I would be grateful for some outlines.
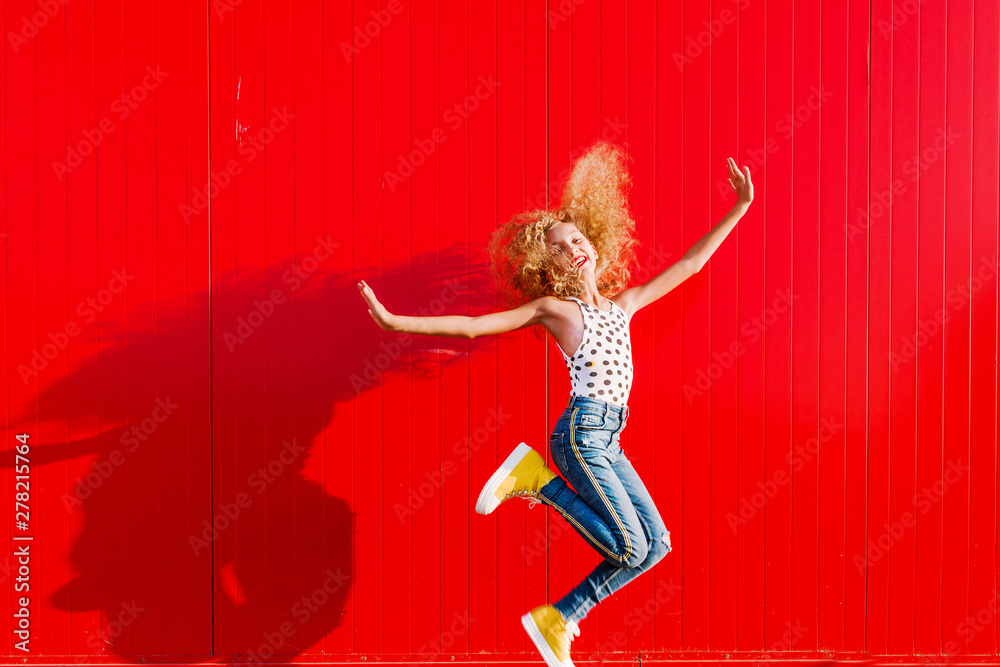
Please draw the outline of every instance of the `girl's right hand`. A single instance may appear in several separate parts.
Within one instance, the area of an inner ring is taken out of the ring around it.
[[[395,331],[392,321],[395,317],[386,310],[382,304],[378,301],[370,287],[362,279],[357,285],[366,301],[369,308],[368,312],[380,327],[387,331]]]

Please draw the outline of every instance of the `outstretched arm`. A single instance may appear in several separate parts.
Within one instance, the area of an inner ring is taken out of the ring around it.
[[[376,298],[370,287],[362,280],[358,286],[369,307],[368,312],[380,327],[388,331],[456,337],[470,339],[481,336],[498,334],[523,328],[541,322],[548,314],[547,304],[550,297],[542,297],[511,310],[471,317],[458,315],[423,317],[401,316],[389,313]]]
[[[737,202],[721,221],[687,251],[682,258],[646,283],[625,290],[620,296],[620,306],[630,315],[667,294],[704,266],[749,207],[753,197],[753,189],[748,166],[744,168],[745,172],[738,171],[734,160],[729,158],[727,164],[730,174],[730,184],[737,195]]]

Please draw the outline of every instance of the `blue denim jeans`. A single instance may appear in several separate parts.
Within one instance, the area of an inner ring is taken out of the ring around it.
[[[570,524],[604,559],[584,580],[554,605],[566,619],[579,623],[595,605],[653,566],[671,550],[669,535],[649,493],[619,445],[619,436],[627,421],[628,407],[611,404],[595,398],[571,396],[550,437],[552,460],[562,475],[549,482],[539,492],[541,501],[557,510]]]

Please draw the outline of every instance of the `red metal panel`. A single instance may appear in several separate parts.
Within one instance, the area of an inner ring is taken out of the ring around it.
[[[891,547],[884,556],[888,569],[888,597],[892,602],[887,628],[887,649],[890,654],[909,654],[914,646],[914,587],[916,540],[912,531],[893,531],[892,526],[905,526],[902,520],[916,491],[915,445],[916,441],[915,364],[898,362],[908,351],[904,346],[913,339],[916,330],[918,212],[915,188],[907,187],[894,194],[892,215],[871,223],[890,228],[890,288],[889,339],[890,353],[889,394],[892,404],[889,422],[889,499],[888,528],[879,523],[877,535],[893,538]],[[907,167],[907,158],[918,152],[918,95],[907,94],[919,88],[918,69],[909,65],[919,58],[918,33],[914,24],[902,26],[891,34],[892,52],[891,178],[893,183],[911,184],[904,171]]]
[[[740,168],[749,166],[755,189],[753,205],[732,234],[738,234],[739,250],[738,270],[739,330],[734,336],[737,356],[726,371],[738,377],[738,400],[735,409],[738,418],[736,474],[733,504],[724,517],[725,528],[736,535],[736,647],[740,650],[764,650],[765,594],[765,513],[771,501],[763,491],[770,482],[784,496],[788,495],[787,473],[777,479],[765,475],[765,446],[763,422],[766,370],[764,335],[753,318],[759,318],[769,302],[763,279],[766,263],[765,217],[762,213],[767,210],[767,181],[769,149],[779,141],[773,126],[768,126],[765,106],[757,104],[755,91],[767,90],[766,50],[760,48],[759,36],[765,33],[766,4],[749,2],[731,6],[730,11],[739,13],[733,28],[739,35],[739,74],[738,137],[720,147],[735,159]],[[713,163],[713,183],[717,192],[730,192],[717,158]],[[735,195],[728,193],[726,201],[735,201]]]
[[[711,439],[711,393],[705,392],[685,407],[682,419],[683,518],[679,530],[682,547],[682,579],[684,588],[681,650],[704,650],[709,648],[711,616],[710,542],[711,528],[704,515],[711,502],[711,468],[710,449],[705,446]],[[685,251],[710,230],[711,164],[707,148],[710,144],[710,93],[711,59],[703,54],[684,65],[682,98],[684,125],[682,196],[681,201],[684,218],[682,244]],[[709,270],[700,272],[683,283],[684,340],[683,381],[691,385],[697,381],[698,373],[711,363],[711,304],[710,274]],[[705,35],[705,24],[711,20],[710,7],[707,3],[684,8],[683,21],[685,36]]]
[[[971,457],[970,428],[970,380],[972,325],[968,298],[962,295],[962,286],[968,286],[972,270],[980,258],[973,257],[972,210],[973,142],[980,139],[973,136],[973,72],[974,2],[952,0],[948,5],[946,123],[957,138],[945,154],[945,273],[945,304],[950,316],[943,326],[944,362],[944,436],[941,479],[948,483],[948,473],[956,464],[969,465]],[[970,648],[969,615],[971,598],[970,579],[970,478],[971,470],[946,487],[930,487],[930,498],[938,497],[943,509],[943,532],[942,631],[945,651],[950,655],[967,655]],[[949,650],[949,642],[957,643],[956,651]]]
[[[1000,48],[997,31],[989,28],[1000,25],[1000,7],[996,4],[980,3],[975,6],[973,81],[972,170],[972,247],[969,285],[972,337],[970,353],[971,378],[970,433],[969,476],[970,530],[969,615],[974,621],[970,623],[969,649],[971,654],[997,654],[997,608],[999,598],[997,576],[997,337],[998,282],[997,277],[998,241],[998,192],[1000,157],[998,153],[998,119],[995,109],[1000,99]],[[995,360],[993,370],[987,362],[991,357]],[[953,473],[946,481],[953,479],[958,473]]]
[[[685,530],[684,521],[683,433],[685,409],[682,312],[684,288],[678,287],[660,299],[653,308],[652,318],[641,311],[632,318],[636,324],[645,318],[655,333],[657,345],[653,354],[655,373],[649,376],[645,400],[653,402],[645,418],[656,453],[655,499],[665,525],[671,533],[672,552],[654,568],[656,599],[661,603],[652,621],[655,627],[654,647],[681,647],[683,627],[682,612],[685,596],[683,588]],[[678,67],[676,54],[683,53],[683,7],[679,4],[656,5],[654,34],[656,43],[654,88],[655,130],[654,206],[652,246],[648,243],[641,254],[642,278],[636,277],[637,284],[649,279],[682,256],[686,249],[684,245],[683,202],[684,146],[683,61]],[[641,413],[636,421],[643,422]]]
[[[844,480],[846,547],[846,587],[844,599],[845,632],[844,649],[861,653],[865,650],[866,626],[866,576],[863,564],[867,547],[867,522],[868,437],[867,428],[868,300],[868,232],[864,225],[868,212],[869,124],[869,3],[854,2],[848,6],[848,77],[846,99],[848,117],[846,142],[848,153],[846,169],[847,183],[848,217],[844,224],[847,241],[847,357],[845,366],[847,407],[844,425],[846,440],[846,468]],[[861,558],[862,568],[856,567],[857,558]]]
[[[413,550],[412,523],[400,521],[395,507],[406,502],[412,476],[412,460],[424,444],[413,437],[411,408],[412,384],[410,374],[392,364],[383,376],[383,474],[382,536],[371,548],[381,552],[383,589],[382,602],[385,627],[393,630],[383,634],[383,651],[387,653],[411,653],[412,584],[412,571],[428,569],[421,552]],[[422,155],[428,152],[424,144],[413,142],[417,137],[411,133],[411,109],[409,104],[395,102],[411,99],[410,72],[410,10],[404,6],[396,16],[383,7],[377,8],[384,18],[379,21],[382,58],[382,96],[393,102],[383,107],[381,122],[383,172],[394,168],[401,156]],[[423,282],[420,276],[403,267],[412,267],[411,246],[411,229],[420,229],[410,225],[412,181],[409,173],[403,172],[403,180],[390,190],[382,188],[382,220],[384,232],[380,250],[385,276],[404,278],[387,280],[381,293],[403,312],[414,312],[409,286],[414,282]],[[421,159],[409,158],[414,174],[430,167]],[[383,337],[392,338],[388,331]]]
[[[362,653],[380,653],[383,649],[384,608],[383,565],[383,441],[394,434],[383,433],[384,385],[380,379],[355,398],[354,469],[355,553],[354,609],[355,651]],[[353,57],[351,102],[354,106],[353,133],[353,164],[355,244],[355,268],[379,295],[392,288],[390,281],[385,279],[387,267],[381,262],[381,249],[384,236],[382,228],[382,108],[382,57],[378,43],[363,49]],[[383,341],[390,340],[386,333],[372,330],[370,321],[355,321],[354,373],[362,377],[366,370],[362,361],[373,359]],[[378,10],[380,2],[354,2],[352,24]]]
[[[761,184],[766,191],[764,234],[765,241],[764,302],[758,329],[762,335],[766,362],[763,412],[765,459],[764,469],[765,479],[780,479],[782,472],[790,477],[788,494],[779,494],[767,502],[762,511],[765,525],[765,564],[764,579],[765,595],[764,650],[781,646],[792,619],[792,568],[791,499],[794,492],[793,476],[801,466],[795,462],[792,435],[792,363],[793,331],[791,313],[786,317],[776,317],[771,325],[765,327],[766,309],[773,307],[780,291],[792,294],[793,191],[794,143],[788,114],[794,111],[793,83],[794,53],[791,40],[775,40],[767,44],[765,104],[767,132],[775,139],[775,149],[767,158],[767,169]],[[792,35],[793,6],[791,2],[767,2],[766,31],[768,35]]]
[[[697,402],[704,406],[711,420],[707,435],[712,440],[708,452],[709,494],[707,507],[709,559],[709,647],[732,652],[737,646],[737,537],[726,523],[726,515],[739,509],[736,495],[738,450],[738,373],[726,363],[739,336],[739,290],[729,289],[739,283],[739,250],[742,227],[738,224],[703,269],[707,288],[704,299],[709,309],[708,359],[697,369],[713,378],[710,387]],[[730,211],[735,202],[735,196],[725,181],[728,177],[727,160],[738,156],[739,134],[740,69],[732,65],[739,60],[739,34],[733,20],[733,9],[727,4],[719,3],[712,6],[709,25],[701,29],[712,35],[711,43],[702,56],[710,65],[707,89],[712,130],[702,145],[693,144],[690,149],[695,155],[707,157],[707,162],[685,176],[701,186],[707,183],[707,221],[713,225]]]
[[[37,181],[37,231],[39,239],[44,239],[44,250],[37,255],[38,283],[38,332],[43,335],[51,331],[64,331],[69,302],[68,256],[66,216],[66,179],[58,177],[46,166],[63,162],[66,158],[65,55],[63,33],[64,16],[57,16],[47,31],[39,32],[35,57],[36,95],[41,102],[36,109],[36,126],[55,130],[38,132],[36,148],[38,162],[47,167],[39,171]],[[38,541],[33,547],[38,550],[43,544],[64,543],[70,520],[66,504],[62,499],[68,467],[63,457],[58,457],[52,464],[38,468],[38,477],[31,497]],[[61,383],[45,391],[43,381],[38,402],[39,428],[32,446],[68,441],[67,418],[70,408],[67,384]],[[51,599],[74,575],[60,549],[40,549],[32,560],[40,576],[35,578],[35,589],[42,599]],[[34,620],[45,629],[45,635],[37,649],[53,654],[68,654],[72,616],[67,609],[47,608]],[[66,355],[62,352],[47,368],[48,374],[66,376],[69,367]],[[14,484],[8,497],[16,499],[27,488]]]
[[[482,241],[495,229],[497,175],[496,96],[482,81],[496,70],[496,1],[481,1],[468,3],[468,55],[465,91],[459,89],[460,97],[444,97],[443,102],[452,113],[446,116],[457,128],[453,132],[466,134],[468,143],[468,202],[466,232],[469,244],[468,262],[470,267],[483,265]],[[499,600],[505,590],[498,587],[498,543],[505,538],[499,530],[499,513],[480,520],[474,513],[470,522],[469,652],[498,651]],[[476,341],[469,357],[468,431],[470,435],[485,427],[490,411],[498,406],[497,379],[499,369],[496,337]],[[500,440],[497,433],[489,433],[481,439],[481,446],[471,457],[469,463],[470,495],[466,503],[474,502],[482,485],[496,469],[507,443]],[[470,284],[470,316],[494,311],[497,305],[491,293]]]
[[[820,87],[820,38],[794,40],[792,78],[792,116],[788,118],[789,151],[793,168],[791,222],[791,305],[788,319],[780,318],[790,323],[793,343],[790,357],[792,374],[791,397],[791,436],[794,450],[805,448],[804,465],[791,475],[791,565],[792,595],[791,612],[788,619],[794,634],[778,639],[780,650],[800,649],[815,650],[817,634],[818,550],[819,533],[818,520],[820,501],[818,478],[820,456],[809,456],[808,441],[820,432],[818,407],[819,275],[821,252],[819,241],[820,199],[820,176],[818,160],[823,97]],[[792,26],[795,35],[821,35],[820,4],[796,6]]]
[[[655,136],[656,103],[654,87],[646,83],[655,80],[656,46],[655,2],[629,2],[627,14],[615,12],[604,2],[601,8],[601,55],[600,126],[595,133],[603,139],[626,145],[633,185],[629,203],[641,243],[639,256],[649,261],[659,244],[655,205],[656,143],[639,138]],[[658,460],[667,448],[657,449],[655,438],[656,404],[656,317],[652,310],[643,323],[630,328],[633,354],[634,377],[629,399],[630,412],[626,429],[621,433],[623,448],[663,516],[665,501],[656,475]],[[654,624],[661,605],[654,570],[632,581],[621,593],[606,600],[617,607],[603,603],[601,645],[629,651],[651,650],[655,648]],[[643,275],[634,275],[632,285],[645,280]],[[615,642],[624,635],[626,642]]]
[[[357,427],[354,412],[354,401],[369,381],[358,382],[353,352],[361,346],[354,333],[364,324],[373,324],[367,312],[349,309],[357,280],[376,277],[365,267],[359,270],[354,261],[355,238],[364,238],[346,218],[353,209],[353,158],[352,151],[353,103],[323,104],[322,138],[323,152],[322,170],[324,237],[338,244],[323,270],[323,388],[324,414],[329,416],[322,435],[322,489],[324,493],[323,530],[314,536],[314,540],[322,539],[325,549],[325,577],[330,570],[341,577],[337,583],[337,602],[324,610],[324,624],[328,631],[325,648],[328,654],[348,654],[354,651],[355,636],[354,591],[357,571],[354,551],[355,517],[353,512],[355,455],[354,434]],[[350,3],[324,3],[322,17],[324,38],[350,47],[346,55],[342,48],[332,49],[323,43],[323,99],[346,99],[350,90],[354,54]],[[345,294],[330,286],[330,271],[349,282]]]
[[[822,107],[814,120],[820,132],[819,161],[819,284],[818,288],[819,342],[818,376],[819,392],[818,414],[820,421],[816,431],[806,438],[807,451],[816,451],[818,466],[818,589],[816,649],[836,651],[844,646],[847,609],[845,605],[846,499],[845,405],[847,333],[848,243],[844,230],[844,221],[848,216],[847,202],[850,155],[848,151],[848,107],[854,95],[849,77],[850,53],[847,5],[823,4],[821,17],[822,43],[820,89],[842,91],[821,101]],[[796,644],[792,648],[811,648],[805,644]]]
[[[442,646],[441,600],[443,583],[455,558],[442,552],[442,518],[444,486],[454,484],[453,476],[464,464],[457,460],[453,442],[445,441],[441,432],[442,410],[439,362],[448,356],[443,351],[431,365],[431,373],[412,373],[412,459],[408,485],[416,495],[403,501],[413,512],[406,518],[412,534],[412,599],[403,599],[402,604],[412,616],[411,653],[435,653],[456,648],[451,640]],[[440,144],[434,139],[436,130],[444,127],[441,117],[439,75],[441,70],[440,51],[439,7],[437,2],[415,3],[392,19],[406,29],[405,20],[409,15],[412,62],[410,69],[411,84],[410,137],[405,153],[415,148],[414,140],[422,141],[423,163],[410,179],[411,201],[408,213],[411,228],[410,287],[410,312],[429,309],[440,298],[449,298],[448,307],[440,313],[453,314],[458,295],[439,294],[440,234],[423,233],[422,230],[441,230],[440,204],[441,186]],[[460,339],[439,338],[434,347],[451,348],[462,343]],[[408,359],[417,345],[410,344],[400,360]],[[459,510],[466,510],[466,503],[461,502]],[[405,54],[400,61],[408,63]],[[460,494],[464,502],[464,486]]]
[[[918,328],[925,336],[928,325],[937,327],[935,334],[927,338],[909,363],[916,367],[916,489],[929,489],[942,478],[943,356],[943,339],[938,314],[945,305],[944,263],[945,229],[944,205],[945,159],[938,159],[919,174],[919,181],[914,182],[912,169],[905,180],[919,195],[918,264],[916,287]],[[918,653],[940,653],[942,649],[942,503],[922,500],[914,493],[908,500],[908,509],[915,517],[916,565],[914,573],[914,596],[917,607],[914,617],[914,651]],[[919,44],[920,53],[919,70],[919,145],[921,149],[932,146],[946,124],[946,69],[937,65],[945,60],[946,31],[940,29],[944,22],[947,5],[942,3],[921,9]],[[912,161],[913,151],[905,158]]]
[[[525,144],[524,136],[525,82],[524,56],[525,52],[524,6],[516,3],[497,2],[496,7],[496,82],[500,85],[488,96],[496,108],[496,208],[493,218],[495,225],[504,222],[523,207],[524,196]],[[528,507],[523,501],[496,513],[497,543],[497,588],[508,593],[497,597],[496,625],[497,631],[497,650],[501,652],[522,652],[525,648],[526,635],[520,622],[521,615],[538,604],[526,599],[527,566],[522,550],[530,536],[527,530]],[[527,337],[534,337],[534,330],[524,329],[500,336],[497,341],[496,403],[498,411],[507,416],[495,428],[497,435],[496,465],[500,465],[518,443],[524,441],[544,456],[546,452],[547,435],[542,429],[528,430],[529,417],[525,389],[531,369],[526,365],[525,353]],[[544,504],[534,508],[539,515],[545,511]],[[533,567],[545,567],[539,560]],[[485,86],[480,92],[487,94]]]
[[[877,39],[874,24],[884,25],[891,20],[891,2],[872,2],[872,8],[870,125],[871,129],[868,216],[869,263],[868,394],[868,449],[869,472],[867,479],[868,500],[867,543],[864,555],[867,580],[866,621],[866,649],[877,656],[887,651],[888,612],[888,559],[868,559],[868,545],[876,543],[889,520],[889,405],[891,329],[889,325],[890,317],[891,222],[888,212],[881,216],[882,198],[876,196],[891,191],[891,125],[892,91],[891,40]]]
[[[491,523],[474,512],[475,499],[484,481],[483,472],[473,466],[474,455],[489,443],[469,439],[473,430],[468,399],[470,392],[476,389],[481,378],[472,378],[467,364],[476,343],[455,339],[429,339],[425,342],[418,337],[414,342],[415,349],[447,342],[459,362],[452,365],[442,364],[440,428],[442,443],[458,449],[457,469],[451,484],[443,487],[441,510],[442,594],[438,651],[469,652],[474,645],[472,630],[474,617],[476,625],[489,625],[491,621],[472,606],[479,604],[472,564],[479,552],[474,541]],[[465,37],[470,31],[467,2],[441,2],[439,10],[440,52],[440,88],[434,124],[448,130],[448,140],[440,145],[439,221],[441,251],[432,298],[436,297],[444,280],[457,280],[455,299],[447,313],[469,316],[485,311],[473,309],[477,299],[472,293],[467,249],[473,247],[468,241],[469,216],[479,209],[470,195],[467,174],[479,165],[481,157],[470,153],[467,126],[452,127],[448,119],[457,118],[453,111],[446,120],[444,114],[468,95],[469,43]]]

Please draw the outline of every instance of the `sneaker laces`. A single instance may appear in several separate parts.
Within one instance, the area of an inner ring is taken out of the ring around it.
[[[580,636],[580,631],[576,622],[572,621],[565,621],[565,628],[566,632],[560,635],[560,643],[566,654],[568,655],[570,651],[570,644],[573,640],[574,637]]]
[[[520,497],[529,501],[528,507],[531,508],[538,504],[542,503],[538,494],[538,492],[530,489],[523,489],[519,490],[513,491],[504,496],[503,501],[515,497]]]

